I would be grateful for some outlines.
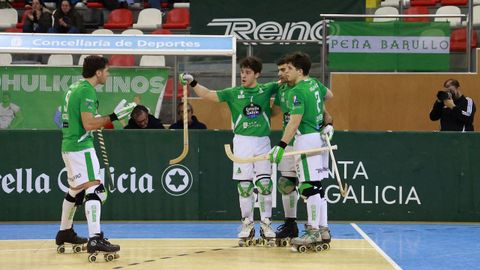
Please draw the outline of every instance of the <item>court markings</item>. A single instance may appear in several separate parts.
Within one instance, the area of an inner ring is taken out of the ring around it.
[[[389,256],[366,234],[357,224],[353,223],[351,223],[351,225],[367,242],[378,252],[391,264],[394,269],[401,270],[402,268]]]

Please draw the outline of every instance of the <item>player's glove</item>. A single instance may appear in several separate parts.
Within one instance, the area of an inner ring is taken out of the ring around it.
[[[328,137],[329,140],[332,140],[334,133],[334,129],[332,124],[330,123],[323,127],[323,128],[321,132],[322,137],[324,136]]]
[[[287,146],[287,143],[280,141],[277,145],[272,148],[269,153],[269,159],[271,163],[275,162],[275,163],[279,164],[281,160],[285,151],[285,147]]]
[[[188,84],[192,87],[196,87],[194,86],[198,83],[197,82],[191,74],[187,73],[183,73],[179,75],[179,79],[181,84],[184,85]]]
[[[121,120],[128,117],[136,106],[137,106],[137,104],[133,102],[129,103],[124,99],[122,99],[115,108],[113,113],[109,115],[111,121],[120,120]]]

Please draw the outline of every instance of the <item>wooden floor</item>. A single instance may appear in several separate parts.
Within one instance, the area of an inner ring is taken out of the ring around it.
[[[281,248],[277,247],[271,248],[261,246],[253,247],[237,247],[235,239],[111,239],[112,243],[121,245],[120,258],[112,262],[105,262],[102,257],[94,263],[88,262],[86,253],[73,254],[70,249],[68,254],[57,254],[54,240],[0,240],[0,269],[20,270],[25,269],[31,270],[52,269],[60,269],[64,270],[73,269],[133,269],[196,269],[227,270],[231,269],[252,270],[259,269],[263,270],[322,269],[347,269],[351,270],[372,269],[393,269],[392,265],[365,240],[333,240],[331,249],[318,253],[311,252],[304,254],[291,251],[289,247]]]

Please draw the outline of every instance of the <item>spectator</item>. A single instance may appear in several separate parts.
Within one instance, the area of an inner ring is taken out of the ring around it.
[[[430,113],[430,120],[435,121],[440,120],[441,131],[474,131],[473,121],[476,108],[475,104],[472,99],[461,94],[459,88],[461,87],[457,79],[449,79],[444,82],[444,89],[437,92],[437,100],[436,100]]]
[[[193,108],[191,104],[187,103],[188,107],[188,112],[187,110],[188,116],[188,129],[207,129],[206,125],[200,122],[199,121],[196,116],[193,115]],[[183,129],[183,102],[182,102],[178,104],[177,109],[177,116],[179,120],[170,126],[170,129]]]
[[[23,32],[30,33],[46,33],[51,26],[52,22],[51,13],[48,11],[40,0],[32,0],[32,8],[31,12],[27,16],[23,28]]]
[[[58,8],[54,11],[53,18],[54,18],[53,27],[50,28],[48,32],[51,33],[79,33],[84,32],[83,21],[81,15],[77,12],[75,10],[72,6],[69,0],[62,0],[60,8]]]
[[[127,125],[123,128],[128,129],[165,129],[165,128],[160,120],[151,115],[146,107],[142,105],[137,105],[133,110],[130,118]]]

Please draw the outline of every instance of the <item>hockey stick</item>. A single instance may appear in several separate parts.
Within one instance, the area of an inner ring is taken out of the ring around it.
[[[224,146],[225,152],[229,159],[237,163],[248,163],[257,161],[268,160],[269,158],[269,154],[265,154],[257,156],[245,158],[238,157],[234,155],[229,144],[225,144]],[[295,151],[285,152],[283,156],[288,156],[304,154],[310,154],[317,153],[329,150],[330,148],[326,147],[322,147],[320,148],[314,148],[312,149]],[[337,146],[335,145],[330,147],[332,148],[330,149],[336,150]]]
[[[176,158],[169,161],[170,165],[179,163],[180,162],[185,158],[188,153],[189,149],[188,134],[188,106],[187,102],[188,90],[187,85],[183,85],[183,142],[184,140],[183,146],[183,150],[181,154]]]
[[[333,146],[331,146],[330,140],[328,136],[326,135],[323,136],[328,146],[327,148],[328,148],[332,162],[332,168],[334,172],[336,180],[340,190],[342,197],[345,197],[346,195],[347,189],[347,185],[346,182],[344,187],[343,188],[342,183],[338,170],[338,169],[335,157],[333,153]]]
[[[114,189],[113,188],[114,184],[112,175],[111,174],[110,168],[108,155],[106,149],[105,143],[103,135],[103,128],[97,130],[98,140],[99,138],[99,143],[101,151],[103,162],[104,163],[106,172],[105,175],[108,175],[109,182],[108,183],[109,191]]]

